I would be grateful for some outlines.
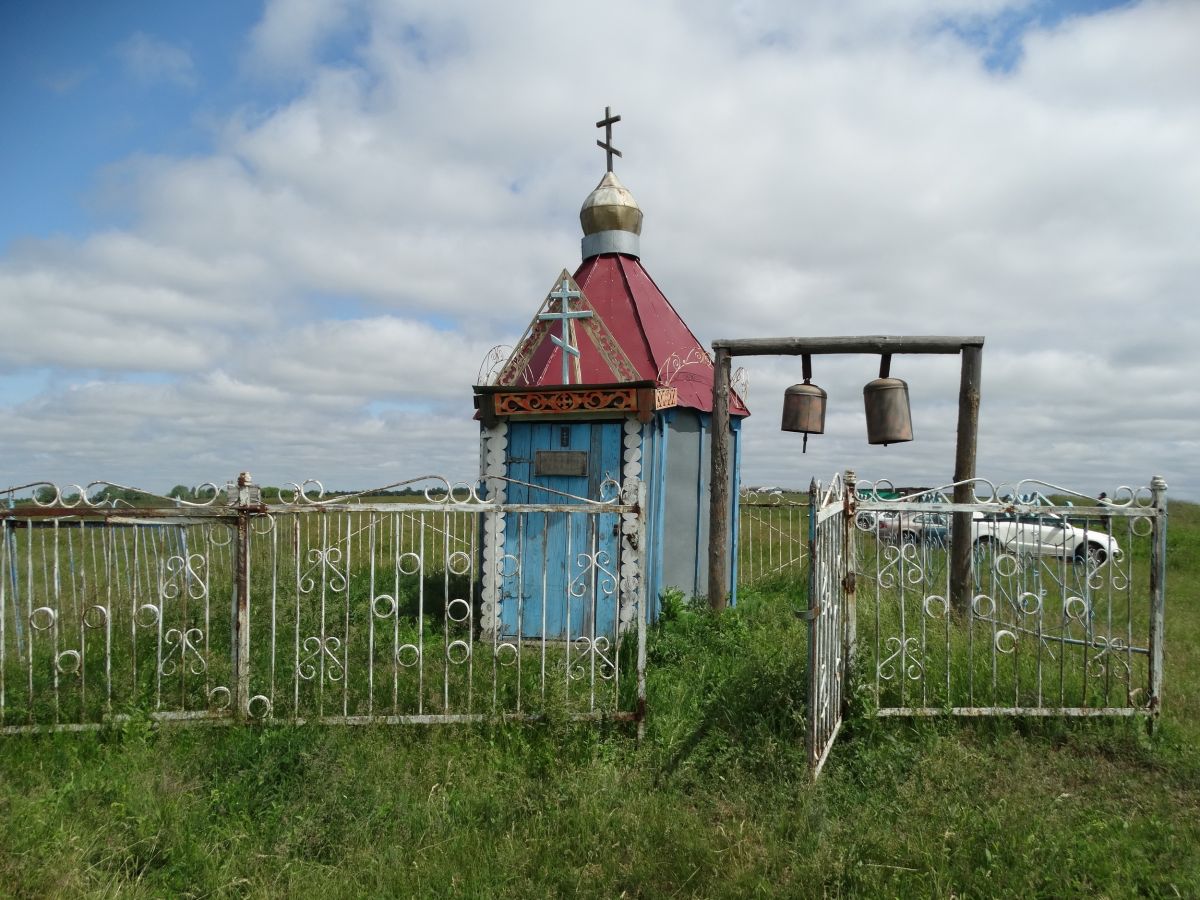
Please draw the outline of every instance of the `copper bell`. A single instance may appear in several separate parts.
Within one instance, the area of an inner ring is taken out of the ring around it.
[[[810,383],[811,377],[811,358],[806,353],[803,357],[803,383],[793,385],[786,389],[783,406],[781,430],[803,433],[802,452],[806,452],[807,438],[810,433],[823,434],[827,397],[827,393],[819,387]]]
[[[913,440],[911,417],[907,382],[890,376],[890,354],[885,354],[881,360],[880,377],[866,384],[863,390],[869,443],[873,445],[906,442]]]

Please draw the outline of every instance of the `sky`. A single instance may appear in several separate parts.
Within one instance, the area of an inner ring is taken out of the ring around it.
[[[41,2],[0,7],[0,483],[107,481],[158,490],[252,474],[261,485],[317,479],[339,489],[376,487],[431,473],[469,480],[479,471],[471,388],[491,347],[516,343],[560,270],[580,263],[578,208],[605,170],[594,124],[612,106],[618,175],[643,208],[642,262],[704,345],[720,338],[886,334],[985,335],[977,474],[999,484],[1030,478],[1092,494],[1165,476],[1174,497],[1200,500],[1200,329],[1193,302],[1200,274],[1200,5],[1192,0],[790,0],[452,3],[369,0],[212,0],[203,4]],[[867,445],[861,386],[877,375],[877,357],[816,357],[813,380],[830,393],[826,434],[809,438],[807,455],[779,423],[784,388],[802,378],[797,358],[741,358],[749,385],[742,482],[800,487],[844,469],[900,485],[942,485],[952,479],[959,371],[956,357],[895,357],[891,373],[910,384],[915,441],[885,448]]]

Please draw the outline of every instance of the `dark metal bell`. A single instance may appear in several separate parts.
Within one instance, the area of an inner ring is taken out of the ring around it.
[[[911,415],[907,383],[901,379],[881,376],[865,385],[863,390],[869,443],[873,445],[913,441]]]
[[[827,393],[818,386],[807,383],[793,385],[786,389],[783,407],[781,430],[786,431],[823,434],[827,397]]]
[[[823,434],[827,397],[827,393],[818,386],[807,383],[796,384],[786,389],[783,407],[781,430],[804,433],[803,450],[806,450],[807,437],[809,433]]]

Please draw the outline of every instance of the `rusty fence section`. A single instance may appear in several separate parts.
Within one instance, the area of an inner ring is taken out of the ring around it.
[[[800,579],[804,575],[807,556],[808,526],[808,495],[775,488],[746,488],[738,496],[736,578],[739,587],[748,587],[775,579]]]
[[[1123,488],[1104,502],[1041,481],[1000,488],[980,479],[972,481],[977,503],[921,503],[916,496],[885,500],[870,486],[858,485],[854,519],[858,539],[857,584],[865,678],[880,716],[984,715],[1119,716],[1157,714],[1162,686],[1166,527],[1166,483],[1156,477],[1149,488]],[[955,514],[971,516],[972,580],[965,597],[952,597],[949,558],[951,519]],[[954,485],[940,489],[948,497]]]
[[[644,487],[636,479],[598,499],[553,495],[546,504],[506,504],[490,498],[485,487],[424,478],[387,487],[406,491],[403,497],[376,491],[330,498],[316,482],[293,486],[278,502],[264,503],[257,487],[243,479],[220,490],[210,484],[200,500],[176,501],[144,495],[145,506],[92,501],[93,485],[66,493],[46,483],[8,490],[8,508],[0,508],[0,733],[101,728],[141,716],[164,722],[430,723],[475,721],[497,717],[641,718],[645,700],[645,582],[638,548],[644,546]]]

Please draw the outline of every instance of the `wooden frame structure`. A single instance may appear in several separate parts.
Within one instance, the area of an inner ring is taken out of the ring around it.
[[[712,402],[709,556],[708,590],[710,606],[719,610],[727,606],[729,586],[730,522],[729,464],[730,450],[729,426],[730,364],[732,356],[858,354],[956,354],[962,358],[955,460],[954,503],[971,503],[975,472],[982,361],[983,336],[874,336],[863,336],[720,339],[713,342],[715,365]],[[952,532],[951,590],[954,604],[962,609],[969,600],[971,555],[970,514],[954,514]]]

